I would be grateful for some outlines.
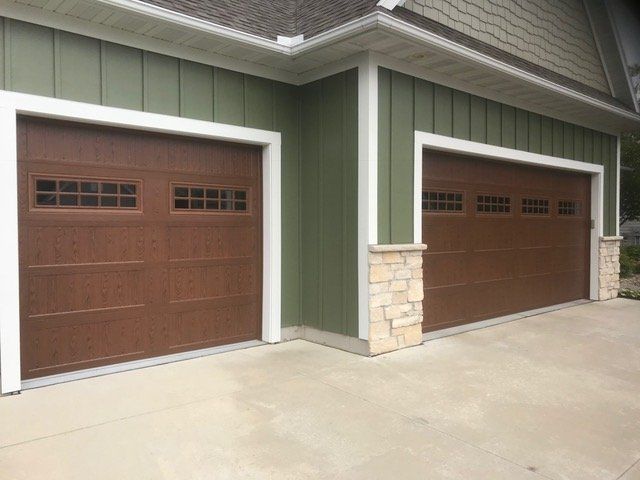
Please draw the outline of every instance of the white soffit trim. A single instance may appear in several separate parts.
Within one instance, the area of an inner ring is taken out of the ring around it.
[[[21,114],[146,131],[258,145],[263,146],[263,259],[262,340],[271,343],[280,342],[281,328],[281,134],[276,132],[190,119],[83,103],[0,90],[0,154],[0,171],[7,178],[17,178],[16,116]],[[1,218],[5,234],[0,242],[3,254],[0,258],[0,283],[3,287],[0,291],[0,370],[2,393],[20,390],[20,347],[18,273],[18,255],[17,182],[11,182],[0,196],[5,200]]]

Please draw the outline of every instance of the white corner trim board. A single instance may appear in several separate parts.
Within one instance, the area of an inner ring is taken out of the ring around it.
[[[6,184],[0,193],[3,207],[0,216],[3,227],[3,234],[0,238],[0,248],[3,253],[0,257],[0,373],[1,394],[21,390],[20,359],[20,333],[18,271],[17,135],[16,118],[20,114],[178,135],[260,145],[263,149],[263,271],[262,340],[271,343],[279,342],[281,330],[281,134],[276,132],[102,106],[25,94],[0,91],[0,173],[3,178],[14,179]]]
[[[542,167],[586,173],[591,176],[591,213],[594,226],[591,231],[590,252],[590,297],[593,301],[598,299],[598,254],[600,238],[603,234],[603,202],[604,180],[604,166],[567,159],[506,148],[419,131],[415,131],[414,140],[414,198],[413,213],[414,243],[422,243],[422,158],[424,149],[429,149],[480,157],[486,159],[510,162]]]

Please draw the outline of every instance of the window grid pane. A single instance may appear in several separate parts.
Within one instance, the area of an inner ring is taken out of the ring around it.
[[[442,213],[464,213],[464,192],[424,191],[422,191],[422,210],[426,212],[443,214]]]
[[[558,200],[558,215],[563,216],[580,216],[582,212],[582,205],[580,201],[574,200]]]
[[[478,194],[476,201],[476,209],[477,213],[488,214],[511,214],[511,198],[502,194]]]
[[[247,213],[248,200],[248,188],[220,187],[204,185],[196,185],[172,184],[172,191],[173,197],[172,206],[172,210],[176,211],[207,212],[211,213],[216,212],[238,212]]]
[[[34,177],[31,183],[33,193],[32,197],[35,207],[66,209],[111,209],[138,210],[137,195],[139,182],[130,180],[120,181],[109,179],[68,178]],[[123,190],[123,186],[128,187]],[[125,194],[124,192],[134,192]]]
[[[521,213],[524,215],[530,215],[549,216],[549,200],[542,198],[524,198],[524,196],[521,200]]]

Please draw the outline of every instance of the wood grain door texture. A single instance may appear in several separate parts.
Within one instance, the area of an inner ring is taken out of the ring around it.
[[[424,254],[424,331],[431,331],[589,297],[590,213],[590,179],[588,175],[474,158],[425,150],[423,157],[423,242],[430,246]]]
[[[261,153],[258,147],[29,118],[18,119],[19,210],[22,373],[25,379],[259,338],[261,334],[262,250]]]

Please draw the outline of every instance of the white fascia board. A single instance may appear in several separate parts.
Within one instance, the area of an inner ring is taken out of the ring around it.
[[[276,41],[230,28],[157,6],[148,4],[137,0],[95,0],[100,4],[151,17],[177,25],[200,31],[204,33],[216,35],[252,45],[253,46],[282,53],[288,53],[288,47],[281,45]]]

